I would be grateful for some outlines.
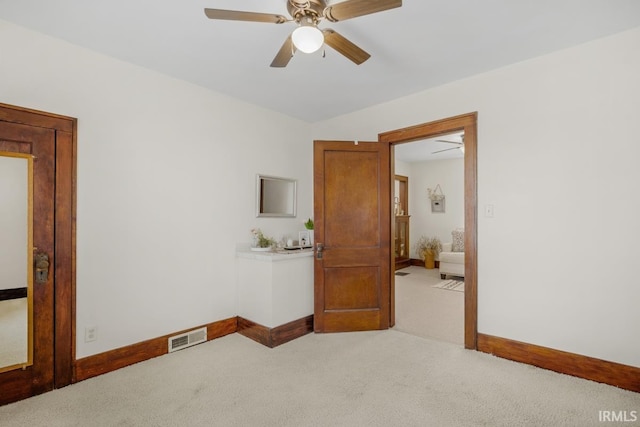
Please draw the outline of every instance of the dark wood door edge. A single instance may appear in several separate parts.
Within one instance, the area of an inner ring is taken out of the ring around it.
[[[611,385],[635,392],[640,392],[640,368],[549,348],[484,334],[478,334],[478,350],[487,353],[510,360],[528,364],[560,373]]]
[[[237,317],[231,318],[192,328],[116,349],[77,360],[75,364],[75,369],[74,382],[80,381],[106,373],[122,368],[129,365],[163,355],[168,353],[168,339],[173,336],[181,334],[197,328],[207,327],[207,341],[237,332]]]

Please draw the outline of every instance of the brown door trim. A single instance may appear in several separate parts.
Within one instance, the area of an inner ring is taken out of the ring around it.
[[[471,113],[413,126],[378,134],[379,141],[394,145],[434,137],[452,132],[465,130],[464,176],[465,210],[465,329],[464,337],[466,349],[477,349],[477,190],[477,112]],[[395,284],[393,274],[391,280],[391,324],[395,323],[394,303],[393,299]],[[391,176],[394,177],[394,160],[392,156],[391,163]]]
[[[77,152],[76,147],[77,119],[59,115],[0,103],[0,120],[10,122],[51,129],[56,132],[56,148],[55,233],[55,249],[56,253],[54,269],[55,285],[54,295],[55,301],[54,310],[54,387],[58,388],[72,383],[75,352],[75,287],[76,175]]]

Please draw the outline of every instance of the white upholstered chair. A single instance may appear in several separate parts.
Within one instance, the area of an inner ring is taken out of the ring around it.
[[[453,242],[443,243],[442,250],[439,254],[439,271],[442,279],[445,279],[447,275],[462,277],[465,275],[465,264],[464,241],[464,229],[457,229],[452,232]]]

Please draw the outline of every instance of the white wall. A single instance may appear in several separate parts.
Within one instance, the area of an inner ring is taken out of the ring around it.
[[[458,228],[464,228],[464,160],[462,158],[410,163],[409,196],[410,230],[411,258],[422,259],[422,255],[416,252],[414,246],[420,236],[437,237],[443,243],[452,241],[452,230]],[[445,213],[435,213],[431,211],[431,202],[428,196],[428,188],[434,189],[439,184],[445,196]]]
[[[640,235],[639,144],[636,124],[640,112],[640,28],[517,64],[313,125],[313,137],[317,139],[375,139],[378,133],[474,111],[479,113],[478,158],[478,327],[480,332],[640,367],[640,341],[638,337],[640,289],[635,266],[639,255],[637,239]],[[495,205],[495,218],[485,218],[482,214],[485,203]]]
[[[71,116],[78,118],[77,269],[77,358],[237,315],[235,243],[251,241],[250,228],[261,227],[266,234],[276,238],[304,229],[302,222],[312,215],[312,146],[308,124],[221,95],[0,21],[0,102]],[[297,178],[300,184],[297,219],[255,218],[255,173]],[[84,328],[96,325],[98,341],[84,343]]]
[[[396,159],[395,162],[395,173],[396,175],[409,176],[411,172],[411,164],[406,162],[401,161]]]
[[[479,111],[478,168],[478,206],[495,205],[495,218],[479,217],[478,246],[479,332],[490,334],[640,367],[640,343],[637,339],[640,293],[634,267],[638,254],[640,195],[637,162],[640,152],[635,124],[640,110],[640,28],[447,85],[312,126],[149,71],[102,56],[0,21],[0,102],[78,117],[77,354],[78,358],[237,314],[234,246],[239,241],[249,241],[248,229],[256,225],[275,237],[303,228],[300,223],[312,213],[312,139],[376,139],[378,133],[473,111]],[[254,181],[256,172],[300,179],[298,219],[254,219]],[[86,345],[82,338],[85,326],[98,326],[98,341]]]

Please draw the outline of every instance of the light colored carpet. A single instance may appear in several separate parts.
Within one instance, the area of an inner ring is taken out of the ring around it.
[[[4,427],[184,426],[436,426],[440,427],[489,426],[603,426],[598,421],[598,410],[639,410],[640,395],[613,387],[558,374],[472,351],[448,343],[425,339],[392,330],[382,331],[333,334],[310,334],[274,349],[270,349],[236,334],[157,358],[11,405],[0,407],[0,424]]]
[[[407,276],[395,276],[396,318],[395,329],[421,337],[438,339],[464,346],[464,293],[445,291],[432,287],[441,281],[439,269],[427,269],[417,266],[411,266],[397,271],[409,273]]]
[[[434,288],[454,291],[463,292],[464,292],[464,283],[463,281],[455,280],[449,279],[451,280],[444,280],[440,282],[435,285],[433,285]]]

